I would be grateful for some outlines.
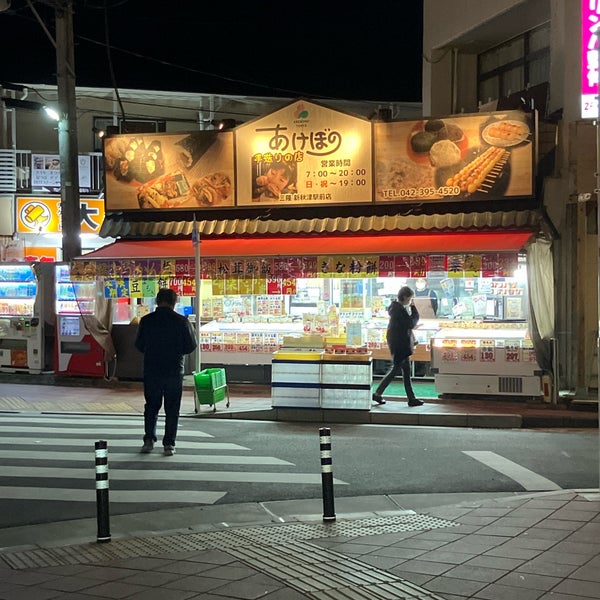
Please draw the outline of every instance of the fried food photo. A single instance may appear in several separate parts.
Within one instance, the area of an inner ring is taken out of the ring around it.
[[[140,208],[153,209],[172,208],[180,206],[189,199],[190,187],[185,175],[181,171],[176,171],[148,183],[138,188],[137,197]]]
[[[229,176],[221,172],[215,172],[215,173],[202,177],[192,184],[192,194],[199,204],[207,205],[211,206],[222,202],[230,196],[232,189],[232,185]]]

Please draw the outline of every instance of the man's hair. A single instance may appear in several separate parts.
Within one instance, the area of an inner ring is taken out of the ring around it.
[[[407,298],[414,296],[414,292],[411,288],[407,286],[402,286],[404,287],[401,287],[398,293],[398,300],[401,301]]]
[[[176,305],[178,298],[177,294],[173,289],[164,288],[159,290],[156,297],[156,301],[157,305],[166,304],[172,307]]]

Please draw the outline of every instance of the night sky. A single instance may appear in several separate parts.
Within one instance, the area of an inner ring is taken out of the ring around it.
[[[421,101],[422,0],[380,0],[376,3],[357,3],[304,0],[272,2],[181,0],[75,0],[74,19],[76,82],[79,86],[112,87],[111,62],[117,87],[193,92],[212,94],[413,102]],[[0,13],[0,37],[3,47],[0,71],[0,81],[56,84],[55,51],[25,0],[12,0],[10,10]],[[39,0],[32,2],[49,30],[54,34],[54,12]],[[110,59],[106,50],[107,33],[111,48]]]

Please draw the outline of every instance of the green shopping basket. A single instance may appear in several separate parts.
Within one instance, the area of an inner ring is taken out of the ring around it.
[[[213,407],[213,411],[216,411],[216,403],[226,399],[226,406],[230,407],[229,395],[224,368],[209,368],[194,374],[195,404],[195,411],[197,414],[200,410],[200,405],[208,405]]]

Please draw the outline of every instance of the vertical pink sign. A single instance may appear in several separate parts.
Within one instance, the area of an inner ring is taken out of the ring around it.
[[[600,0],[581,0],[581,94],[582,118],[596,118],[598,114],[598,69],[599,65],[598,52],[598,27],[600,23]]]

